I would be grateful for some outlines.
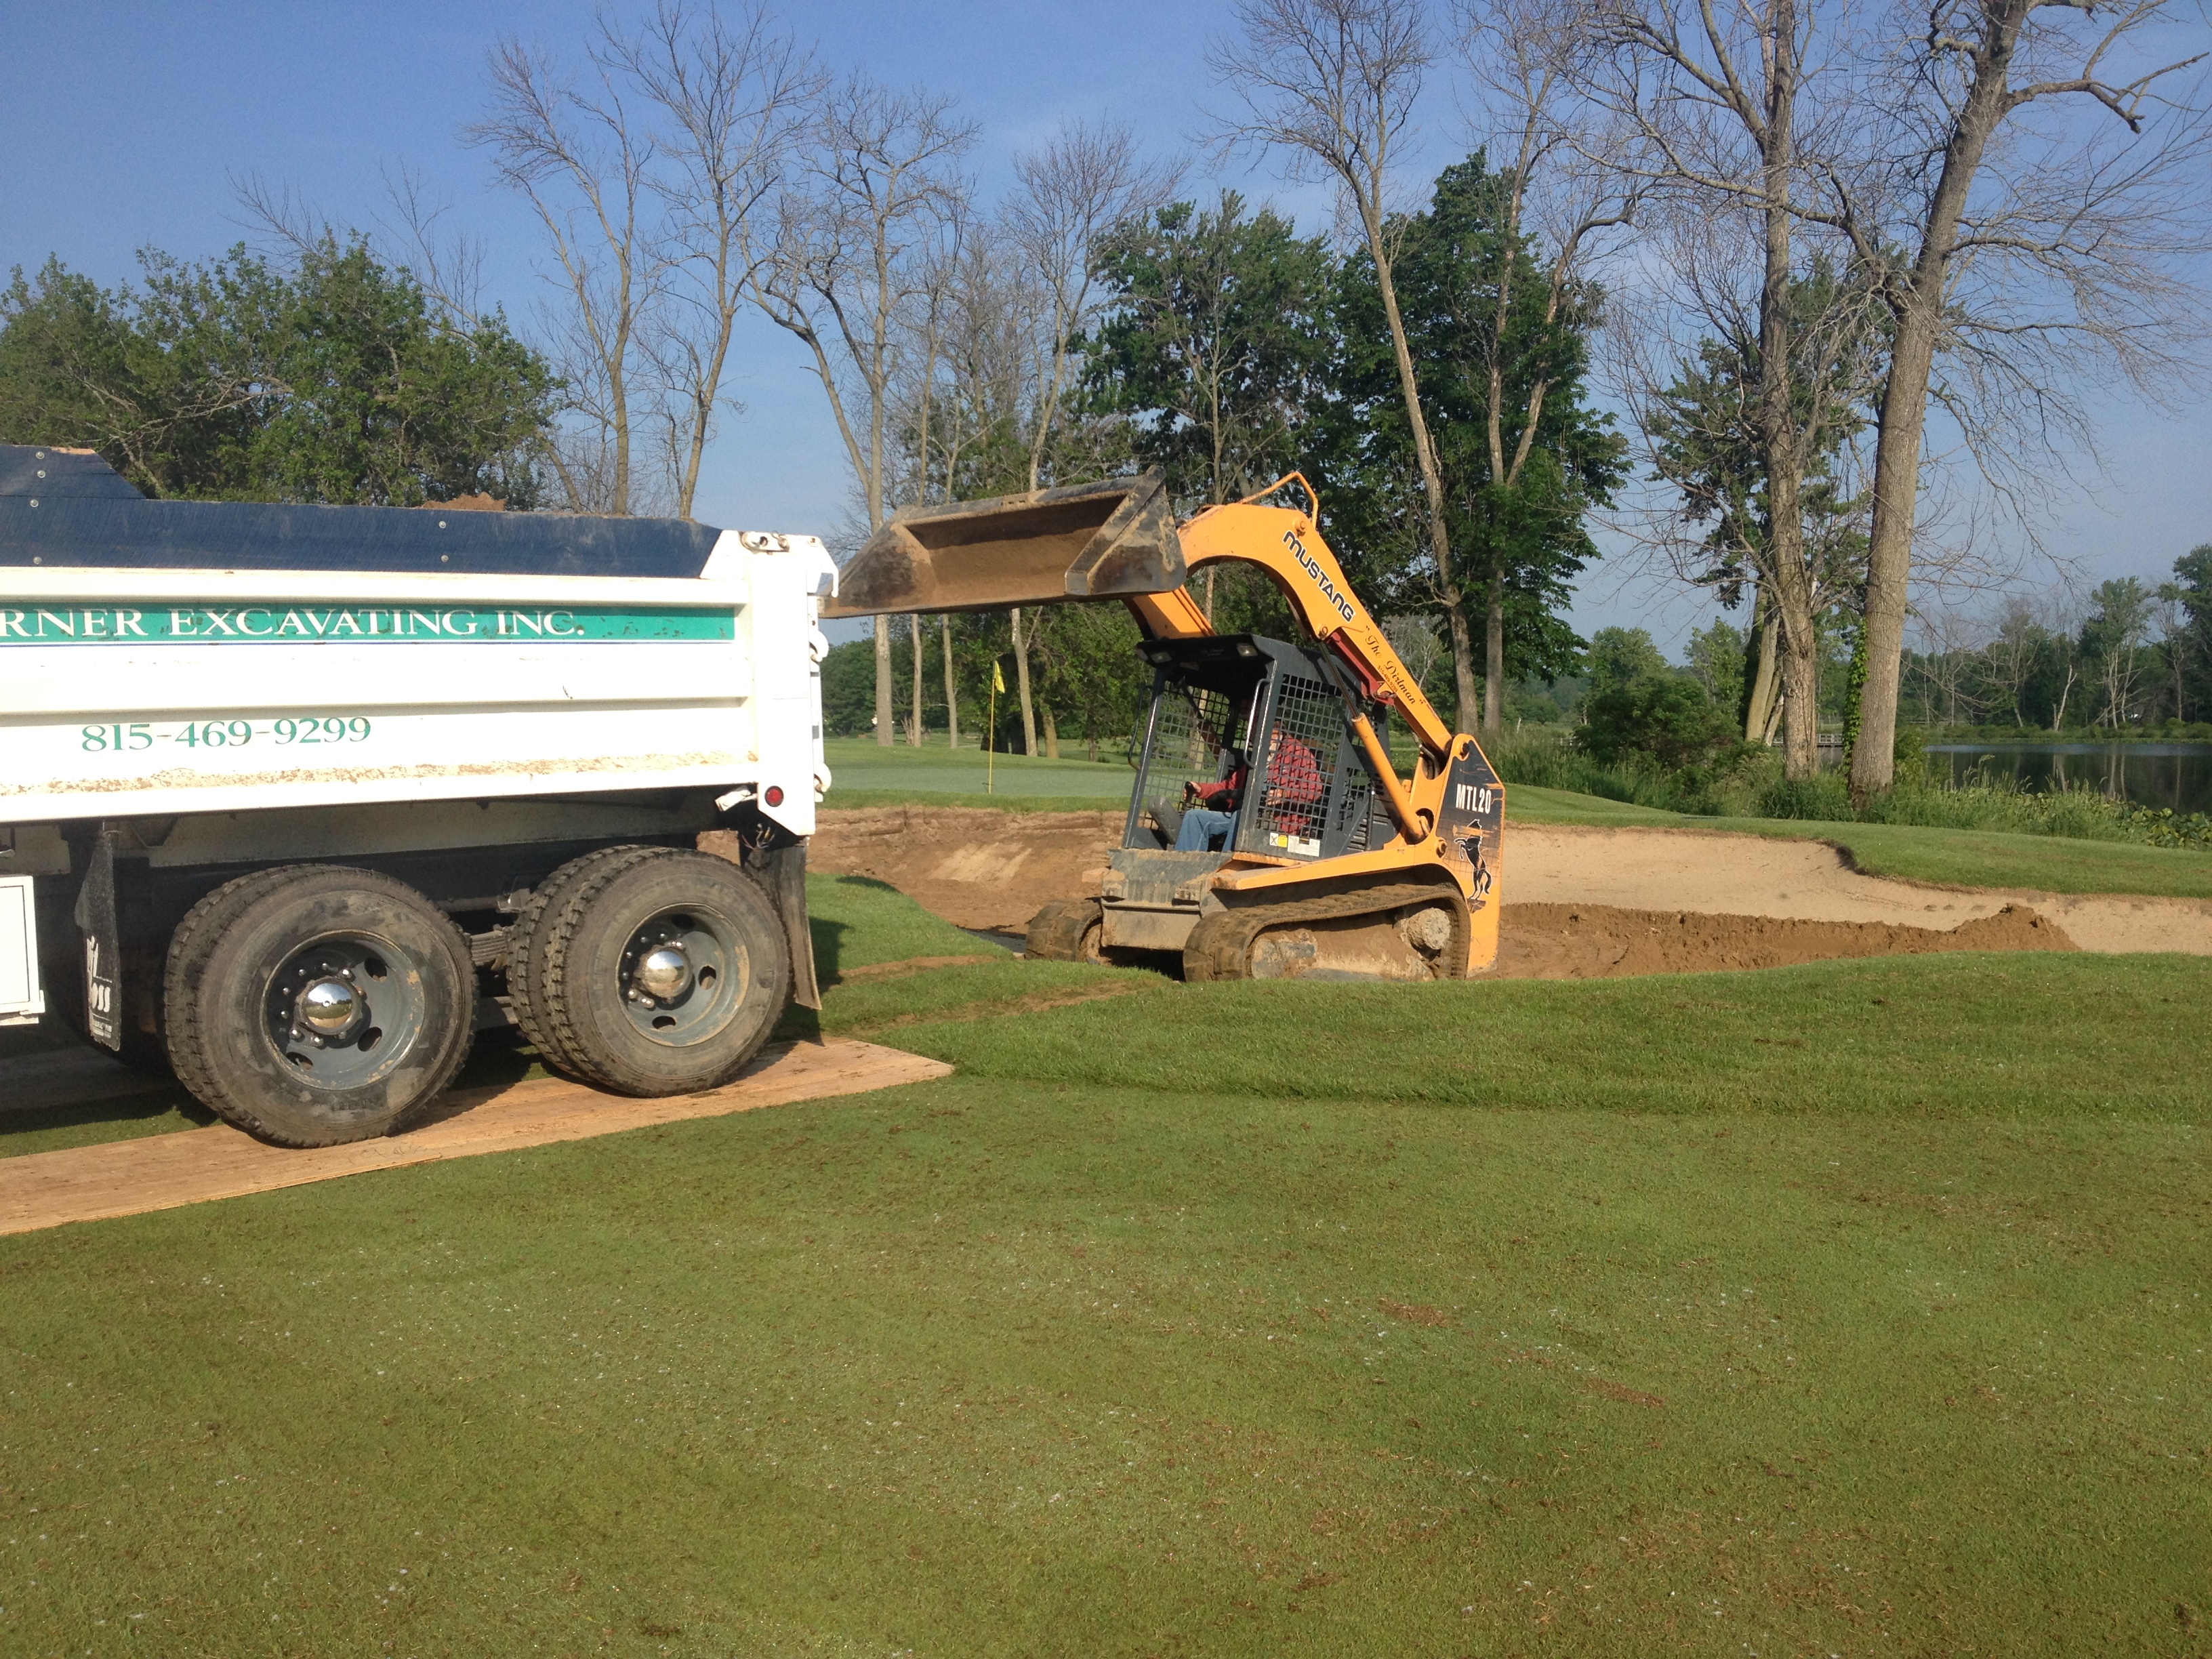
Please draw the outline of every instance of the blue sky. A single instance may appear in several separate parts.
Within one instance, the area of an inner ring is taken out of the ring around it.
[[[0,204],[0,265],[36,265],[50,252],[106,283],[131,276],[142,245],[192,258],[216,254],[243,235],[231,180],[252,173],[296,190],[336,223],[367,223],[381,208],[380,167],[405,162],[489,244],[490,286],[517,319],[527,319],[537,288],[535,224],[459,137],[483,98],[485,49],[506,33],[562,49],[580,38],[593,9],[570,0],[516,3],[128,3],[36,5],[6,5],[8,46],[0,55],[0,149],[14,163]],[[828,0],[784,12],[833,64],[956,94],[983,128],[975,162],[987,193],[1004,173],[1006,157],[1076,115],[1124,119],[1162,155],[1187,152],[1211,94],[1202,51],[1224,9],[1201,3],[896,4],[876,0]],[[792,344],[764,325],[746,336],[734,389],[748,410],[723,425],[697,506],[702,519],[726,525],[825,531],[841,519],[848,480],[820,392]],[[2087,576],[2165,576],[2175,556],[2212,537],[2212,425],[2201,402],[2177,421],[2113,398],[2104,407],[2110,477],[2094,495],[2074,492],[2047,539]],[[1632,575],[1615,562],[1587,574],[1572,615],[1577,628],[1644,624],[1670,645],[1714,613],[1705,598]],[[1467,147],[1449,94],[1433,97],[1415,169],[1424,177]],[[1326,225],[1327,198],[1261,173],[1228,180],[1298,213],[1310,229]]]

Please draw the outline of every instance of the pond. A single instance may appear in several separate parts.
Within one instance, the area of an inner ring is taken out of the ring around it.
[[[2193,744],[2123,743],[2119,744],[2063,743],[2008,744],[1987,743],[1928,744],[1931,773],[1940,779],[1947,762],[1954,784],[1972,783],[1977,772],[1994,781],[2013,780],[2027,789],[2091,788],[2147,806],[2172,808],[2177,814],[2212,811],[2212,745]]]

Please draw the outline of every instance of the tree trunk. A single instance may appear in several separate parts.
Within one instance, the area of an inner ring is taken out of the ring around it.
[[[876,677],[874,704],[876,739],[879,746],[892,747],[895,738],[894,687],[891,655],[891,618],[879,614],[874,619],[874,642]]]
[[[1934,306],[1923,307],[1916,296],[1899,317],[1879,416],[1864,622],[1868,667],[1861,695],[1858,741],[1852,756],[1850,786],[1854,799],[1862,801],[1893,783],[1904,625],[1906,617],[1918,478],[1941,295],[1940,277]]]
[[[1869,665],[1861,702],[1860,742],[1854,750],[1850,783],[1855,800],[1888,787],[1893,781],[1903,629],[1907,607],[1918,479],[1933,356],[1960,220],[1989,142],[2007,112],[2010,67],[2020,33],[2038,0],[1982,0],[1980,35],[1972,57],[1972,80],[1949,132],[1918,255],[1891,295],[1898,331],[1881,401],[1865,610]]]
[[[1782,708],[1785,775],[1794,780],[1809,781],[1817,775],[1820,673],[1817,618],[1809,602],[1808,584],[1800,582],[1800,593],[1784,596],[1778,611],[1784,704]]]
[[[1024,631],[1022,609],[1015,606],[1012,611],[1012,637],[1017,669],[1018,690],[1025,754],[1034,758],[1038,753],[1037,735],[1032,697],[1027,636]]]
[[[1396,295],[1378,203],[1363,203],[1363,218],[1393,346],[1394,354],[1426,500],[1432,557],[1437,566],[1438,594],[1449,616],[1455,692],[1460,704],[1459,722],[1463,727],[1479,706],[1471,635],[1462,605],[1462,592],[1455,569],[1445,515],[1443,481],[1420,403],[1417,376]]]
[[[941,617],[945,698],[948,713],[949,748],[956,752],[959,746],[959,732],[957,716],[957,686],[954,666],[951,616]]]
[[[1744,738],[1748,742],[1770,742],[1774,727],[1778,683],[1778,629],[1771,600],[1763,592],[1754,609],[1754,635],[1755,668],[1745,709]]]
[[[1496,738],[1503,733],[1504,646],[1503,590],[1504,572],[1501,564],[1492,570],[1486,610],[1485,637],[1485,683],[1480,728],[1486,738]]]
[[[923,744],[925,732],[924,692],[925,679],[922,630],[919,613],[909,613],[912,658],[911,710],[909,729],[909,745],[917,748]]]
[[[1448,627],[1453,659],[1455,693],[1458,703],[1453,718],[1456,728],[1465,731],[1480,718],[1480,703],[1469,668],[1474,657],[1473,635],[1462,607],[1455,605],[1447,611]]]
[[[1775,0],[1770,36],[1775,58],[1769,72],[1764,176],[1762,289],[1759,302],[1760,359],[1757,413],[1769,492],[1768,555],[1779,619],[1783,683],[1786,696],[1784,773],[1793,779],[1811,779],[1817,771],[1819,665],[1813,577],[1805,562],[1802,505],[1802,433],[1791,384],[1791,180],[1794,164],[1795,13],[1793,0]]]
[[[1040,702],[1039,708],[1044,732],[1045,752],[1048,758],[1056,760],[1060,758],[1060,744],[1054,718],[1049,703]]]

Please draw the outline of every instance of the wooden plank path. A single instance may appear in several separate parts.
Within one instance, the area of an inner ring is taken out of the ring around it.
[[[949,1075],[952,1067],[924,1057],[861,1042],[835,1041],[771,1047],[734,1082],[704,1093],[654,1100],[612,1096],[565,1079],[549,1078],[453,1093],[441,1101],[431,1120],[404,1134],[322,1149],[300,1150],[268,1146],[228,1124],[0,1159],[0,1236],[185,1206],[382,1170],[590,1138],[631,1129],[881,1089]]]

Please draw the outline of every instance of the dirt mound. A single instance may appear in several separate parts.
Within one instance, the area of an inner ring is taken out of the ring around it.
[[[2212,902],[2174,898],[2057,895],[1940,888],[1859,874],[1834,848],[1819,842],[1698,830],[1508,825],[1501,971],[1522,976],[1559,977],[1773,966],[1795,962],[1935,950],[2070,949],[2105,951],[2174,951],[2212,955]],[[809,858],[813,869],[879,878],[962,927],[1021,931],[1043,902],[1086,891],[1122,833],[1121,812],[1012,813],[987,809],[908,807],[825,811]]]
[[[1508,904],[1503,911],[1498,975],[1504,977],[1576,979],[1679,972],[1771,968],[1820,960],[1958,951],[2070,951],[2076,948],[2061,930],[2026,907],[2011,906],[1948,930],[1881,923],[1856,923],[1693,912],[1659,912],[1595,905],[1538,904]]]
[[[823,811],[809,848],[809,868],[820,872],[870,877],[890,885],[959,927],[1022,931],[1043,903],[1085,891],[1086,872],[1102,869],[1125,830],[1125,812],[1013,813],[992,809],[905,806]]]

